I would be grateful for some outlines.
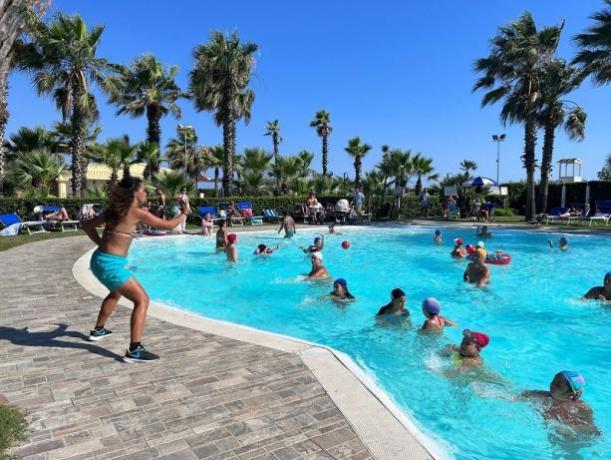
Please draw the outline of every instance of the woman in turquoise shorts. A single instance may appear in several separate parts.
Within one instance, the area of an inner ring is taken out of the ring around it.
[[[147,293],[126,267],[128,251],[136,229],[139,224],[147,225],[155,229],[172,230],[187,219],[187,207],[182,205],[181,214],[170,220],[160,219],[141,207],[147,202],[147,192],[140,178],[126,177],[113,187],[110,195],[108,208],[104,213],[86,222],[83,227],[90,239],[99,246],[92,256],[90,266],[93,273],[110,292],[103,301],[96,324],[90,335],[89,340],[99,340],[113,333],[104,327],[107,320],[116,307],[120,298],[124,296],[134,303],[131,319],[131,341],[123,360],[127,362],[147,362],[158,359],[158,356],[148,351],[142,346],[141,341],[149,300]],[[95,227],[105,225],[101,238]]]

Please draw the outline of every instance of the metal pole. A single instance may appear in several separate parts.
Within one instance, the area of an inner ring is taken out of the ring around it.
[[[500,140],[497,140],[497,171],[496,178],[497,186],[501,185],[500,184],[499,180],[500,162]]]

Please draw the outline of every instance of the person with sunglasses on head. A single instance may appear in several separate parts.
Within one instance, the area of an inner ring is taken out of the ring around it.
[[[582,432],[585,431],[594,434],[601,434],[595,424],[592,410],[587,403],[581,400],[586,384],[585,379],[582,375],[574,371],[564,370],[556,374],[550,384],[549,391],[541,390],[532,390],[523,392],[518,396],[517,400],[528,400],[537,403],[537,408],[545,420],[557,420]]]
[[[451,356],[454,364],[461,370],[467,370],[481,366],[484,362],[480,355],[481,350],[489,344],[490,340],[489,336],[483,333],[466,329],[463,332],[463,338],[460,345],[448,345],[441,353],[445,356]]]
[[[103,301],[94,329],[90,333],[89,340],[98,341],[113,333],[105,327],[106,322],[115,309],[121,297],[125,297],[134,303],[131,318],[130,344],[122,361],[130,363],[155,361],[160,357],[146,350],[141,342],[149,301],[148,295],[127,267],[127,255],[137,228],[141,223],[154,229],[171,230],[185,222],[190,209],[187,202],[180,202],[181,213],[169,221],[162,219],[142,208],[147,200],[147,192],[141,179],[127,176],[111,188],[106,211],[83,224],[83,228],[88,236],[98,247],[91,257],[90,267],[94,275],[110,292]],[[103,233],[99,235],[97,230],[98,226],[105,226]]]
[[[605,274],[603,281],[603,286],[597,286],[590,289],[582,298],[582,300],[599,300],[605,302],[611,302],[611,270]]]

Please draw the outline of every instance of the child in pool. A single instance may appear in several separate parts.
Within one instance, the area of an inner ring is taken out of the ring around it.
[[[556,420],[581,431],[585,431],[594,434],[601,434],[596,426],[593,419],[593,412],[589,405],[580,399],[586,384],[584,377],[576,372],[564,370],[556,374],[550,384],[549,391],[538,390],[522,392],[517,399],[524,399],[538,403],[538,410],[546,420]]]
[[[440,245],[443,244],[441,231],[438,229],[436,230],[435,231],[434,242],[436,245]]]
[[[404,318],[408,317],[410,313],[408,309],[405,308],[406,302],[407,300],[406,295],[402,289],[396,288],[391,291],[391,302],[384,306],[380,308],[376,316],[378,317],[399,316]]]
[[[264,244],[259,244],[255,250],[253,254],[259,256],[266,256],[271,254],[277,250],[278,250],[281,245],[277,244],[275,248],[273,249]]]
[[[486,334],[479,332],[471,331],[467,329],[463,331],[463,340],[459,346],[453,345],[449,345],[442,351],[442,355],[447,356],[451,356],[453,361],[460,370],[467,370],[481,366],[483,364],[483,360],[480,355],[481,350],[489,344],[490,339]]]
[[[457,323],[447,319],[440,315],[440,304],[435,298],[428,298],[423,301],[422,308],[423,314],[425,315],[426,319],[422,327],[422,331],[441,331],[446,326],[457,326]]]
[[[227,261],[235,263],[238,262],[237,239],[237,234],[232,233],[227,235],[227,246],[225,250],[227,258]]]
[[[463,246],[464,242],[462,238],[457,238],[453,241],[455,242],[455,246],[452,252],[451,251],[451,256],[455,258],[464,258],[468,255],[466,250]]]
[[[567,251],[569,248],[569,246],[568,241],[566,237],[562,237],[559,239],[559,243],[558,245],[559,249],[563,251]],[[550,248],[554,248],[552,240],[548,240],[548,245],[549,243]]]
[[[349,292],[347,282],[344,278],[339,278],[334,281],[333,286],[333,291],[329,294],[333,300],[338,301],[346,301],[355,300],[355,297]]]

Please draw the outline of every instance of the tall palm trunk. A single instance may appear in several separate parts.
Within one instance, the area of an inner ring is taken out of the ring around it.
[[[535,155],[536,137],[536,123],[534,119],[525,121],[525,134],[524,132],[525,147],[524,154],[522,158],[527,175],[526,188],[526,202],[525,217],[528,222],[534,219],[536,213],[535,190],[535,173],[536,159]]]
[[[421,173],[418,173],[417,176],[417,181],[415,187],[415,194],[419,196],[422,190],[422,177]]]
[[[278,168],[279,156],[279,137],[277,132],[274,132],[272,136],[273,145],[274,153],[274,164],[276,169]],[[280,181],[279,177],[276,177],[276,187],[279,194],[280,192]]]
[[[541,165],[541,175],[538,194],[538,209],[540,213],[546,212],[548,192],[549,178],[552,166],[553,150],[555,135],[555,131],[556,127],[551,120],[547,120],[544,127],[544,138],[543,151]]]
[[[228,110],[225,116],[223,127],[224,156],[223,175],[223,195],[226,197],[232,195],[233,161],[233,157],[235,150],[235,144],[236,126],[235,117],[231,110]]]
[[[0,196],[3,196],[4,192],[4,183],[6,174],[5,163],[4,137],[6,126],[8,122],[9,114],[7,104],[7,100],[8,84],[5,79],[4,83],[0,89]]]
[[[155,145],[159,148],[161,140],[161,133],[160,122],[161,114],[158,106],[149,105],[146,110],[146,114],[148,123],[147,128],[147,142],[151,145]],[[143,174],[145,179],[150,179],[153,175],[159,171],[159,165],[154,159],[149,159],[145,167]]]
[[[358,187],[361,185],[361,170],[362,162],[361,157],[357,155],[355,158],[354,162],[355,174],[355,186]]]
[[[131,177],[130,166],[131,165],[127,164],[123,166],[123,178],[130,177]]]
[[[219,195],[219,170],[218,166],[216,166],[214,172],[214,182],[215,196],[218,197]]]
[[[71,119],[72,137],[70,146],[72,158],[72,192],[74,197],[78,197],[82,196],[83,174],[83,164],[82,159],[85,148],[83,137],[83,112],[81,109],[80,102],[83,91],[76,83],[73,87],[73,99]]]
[[[328,133],[324,132],[322,136],[322,172],[324,176],[327,176],[328,172]]]

